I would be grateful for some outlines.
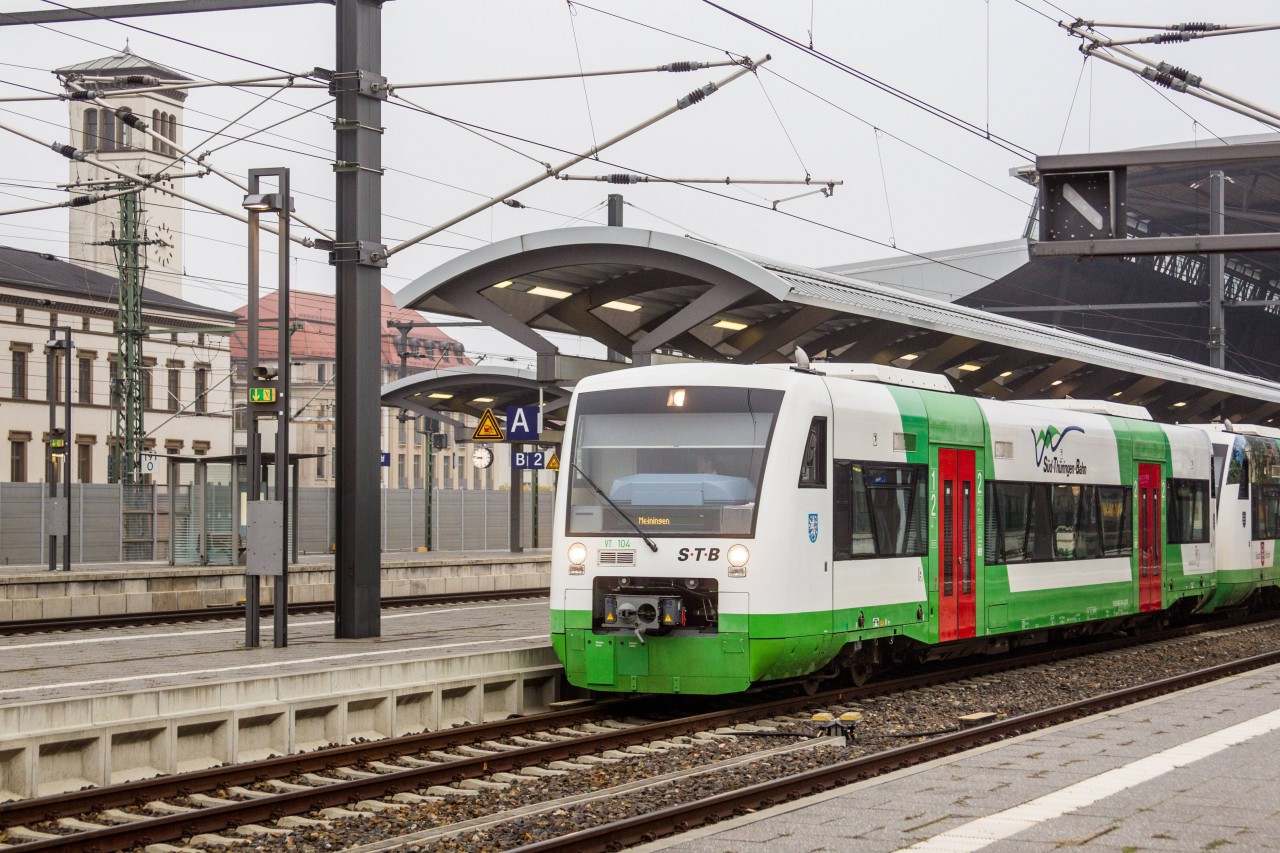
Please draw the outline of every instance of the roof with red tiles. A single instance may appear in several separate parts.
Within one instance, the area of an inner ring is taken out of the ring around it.
[[[289,316],[292,322],[302,324],[292,335],[290,345],[291,359],[336,359],[336,317],[335,296],[296,290],[291,293]],[[411,331],[409,349],[425,356],[434,354],[440,359],[420,357],[409,360],[410,368],[415,371],[442,366],[454,366],[472,363],[465,356],[463,345],[439,329],[420,328]],[[385,366],[399,366],[398,350],[399,332],[386,327],[387,320],[420,322],[426,319],[421,313],[397,307],[391,292],[384,287],[381,291],[381,363]],[[273,326],[278,315],[278,294],[273,292],[260,299],[260,323]],[[258,358],[265,360],[277,359],[276,333],[274,329],[261,333]],[[231,348],[232,358],[246,358],[246,333],[240,332],[232,336]],[[240,317],[247,317],[248,309],[247,304],[235,310]]]

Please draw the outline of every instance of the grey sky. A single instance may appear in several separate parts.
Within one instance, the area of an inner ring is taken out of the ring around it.
[[[723,58],[723,51],[774,58],[765,69],[604,153],[605,163],[584,163],[570,172],[593,175],[628,170],[675,177],[838,178],[845,181],[832,198],[811,197],[782,205],[788,216],[768,211],[770,200],[799,192],[791,187],[625,186],[627,225],[695,235],[782,259],[820,266],[894,254],[884,243],[919,252],[1016,237],[1025,223],[1032,190],[1007,175],[1028,160],[881,92],[696,0],[591,0],[590,6],[639,23],[557,0],[486,0],[468,3],[395,0],[384,5],[384,73],[395,83],[603,69]],[[1260,124],[1152,86],[1096,60],[1083,65],[1078,43],[1052,22],[1069,16],[1170,24],[1210,16],[1203,2],[1059,4],[1064,12],[1038,0],[954,0],[950,2],[753,2],[726,2],[734,11],[807,43],[812,22],[814,48],[1037,154],[1119,148],[1263,132]],[[727,72],[715,70],[588,79],[571,80],[404,91],[409,101],[444,115],[562,150],[504,139],[532,160],[390,101],[384,108],[384,234],[391,245],[538,173],[538,161],[556,162],[656,113],[690,90]],[[0,28],[0,95],[30,94],[10,82],[53,92],[52,68],[103,56],[122,47],[198,78],[237,79],[268,70],[116,23]],[[128,20],[133,25],[294,72],[333,65],[332,6]],[[392,290],[463,251],[521,233],[572,225],[576,215],[603,225],[605,183],[549,181],[518,196],[526,210],[498,207],[393,258],[384,280]],[[260,139],[279,148],[240,143],[217,152],[214,163],[240,175],[251,167],[291,166],[299,211],[328,226],[333,222],[330,110],[324,107]],[[1215,84],[1268,105],[1280,106],[1268,84],[1280,34],[1268,33],[1141,49],[1189,69]],[[224,308],[243,304],[244,225],[187,208],[187,298]],[[67,160],[1,132],[0,211],[58,197],[44,188],[67,179]],[[270,93],[204,88],[187,101],[185,139],[191,144]],[[0,243],[66,255],[66,213],[58,211],[0,218]],[[0,122],[66,141],[66,106],[62,102],[0,103]],[[255,128],[324,102],[321,90],[283,93],[245,119]],[[330,292],[333,274],[318,252],[296,248],[296,287]],[[1213,7],[1217,23],[1266,23],[1274,4],[1241,2]],[[186,190],[225,207],[238,207],[239,191],[208,176]],[[499,336],[458,332],[474,351],[517,351]],[[53,7],[38,0],[0,0],[0,13]]]

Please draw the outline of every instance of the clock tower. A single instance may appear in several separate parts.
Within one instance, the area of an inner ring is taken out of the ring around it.
[[[192,79],[132,53],[126,45],[122,53],[58,69],[54,72],[67,93],[96,91],[98,100],[69,100],[71,144],[93,157],[133,175],[158,179],[140,195],[139,236],[156,242],[144,247],[147,264],[143,286],[176,297],[182,297],[184,202],[166,191],[176,187],[172,176],[186,171],[177,151],[184,144],[183,104],[187,97],[186,90],[161,88],[167,82],[183,82]],[[112,199],[70,209],[68,256],[71,262],[114,277],[117,273],[115,253],[111,246],[97,245],[121,233],[119,201]],[[91,164],[72,160],[69,165],[69,183],[76,187],[72,194],[81,195],[122,183],[125,179]],[[135,116],[160,139],[147,135],[127,123]]]

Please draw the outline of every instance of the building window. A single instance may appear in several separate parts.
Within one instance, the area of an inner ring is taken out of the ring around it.
[[[20,324],[24,324],[25,320],[25,313],[24,309],[19,307],[15,309],[15,323]]]
[[[117,407],[121,405],[121,391],[119,385],[119,366],[117,361],[109,361],[110,406]]]
[[[160,112],[153,109],[151,127],[155,133],[159,133],[159,126]],[[151,136],[151,151],[159,153],[161,144],[157,136]]]
[[[51,311],[49,315],[49,327],[53,328],[58,326],[58,314]]]
[[[91,321],[89,317],[85,316],[86,317],[82,317],[81,326],[81,330],[86,332],[91,331]]]
[[[180,408],[180,392],[181,370],[177,368],[169,368],[167,372],[168,374],[168,392],[167,407],[169,412],[177,412]]]
[[[238,405],[233,410],[233,429],[237,431],[243,431],[248,429],[248,420],[247,409],[245,405]]]
[[[26,482],[27,476],[27,442],[20,440],[11,440],[11,461],[10,482],[17,483]]]
[[[11,396],[16,399],[25,399],[27,395],[27,352],[14,350],[12,354],[12,373]]]
[[[141,372],[143,385],[142,389],[141,402],[142,408],[147,409],[152,407],[153,392],[152,372],[150,368],[143,368]]]
[[[322,362],[316,365],[316,380],[322,384],[326,382],[327,364]]]
[[[77,474],[79,483],[92,483],[92,454],[93,446],[90,444],[82,443],[77,445]]]
[[[63,383],[62,379],[63,361],[61,354],[57,351],[51,351],[49,358],[50,372],[52,379],[52,392],[50,396],[53,401],[61,404],[63,396]]]
[[[84,114],[83,120],[84,136],[83,146],[85,150],[90,151],[95,150],[99,147],[98,136],[98,111],[95,109],[87,109]]]
[[[414,488],[422,488],[422,457],[416,454],[413,457],[413,468]]]
[[[321,447],[316,450],[320,454],[315,460],[315,475],[318,480],[322,480],[326,478],[326,452],[325,448]]]
[[[406,462],[404,453],[400,453],[398,456],[397,477],[398,483],[398,487],[402,488],[406,487]]]
[[[195,390],[194,409],[197,414],[205,414],[208,410],[207,398],[208,386],[208,368],[203,366],[197,366],[195,369]]]
[[[82,357],[78,359],[78,402],[82,404],[92,404],[92,359]]]
[[[206,456],[211,446],[210,442],[201,440],[195,440],[192,442],[193,446],[193,452],[195,456]]]
[[[116,147],[116,118],[113,111],[105,109],[101,111],[100,122],[100,131],[98,149],[101,151],[113,151]]]

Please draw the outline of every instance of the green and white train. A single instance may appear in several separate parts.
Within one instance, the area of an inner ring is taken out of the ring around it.
[[[855,681],[902,661],[965,655],[1206,611],[1277,592],[1276,547],[1280,534],[1280,432],[1258,428],[1159,425],[1141,408],[1089,401],[999,402],[956,395],[946,377],[874,365],[816,363],[811,367],[696,364],[635,368],[580,382],[569,410],[552,549],[551,638],[571,684],[597,691],[707,694],[741,692],[760,682],[800,678],[813,682],[850,673]]]

